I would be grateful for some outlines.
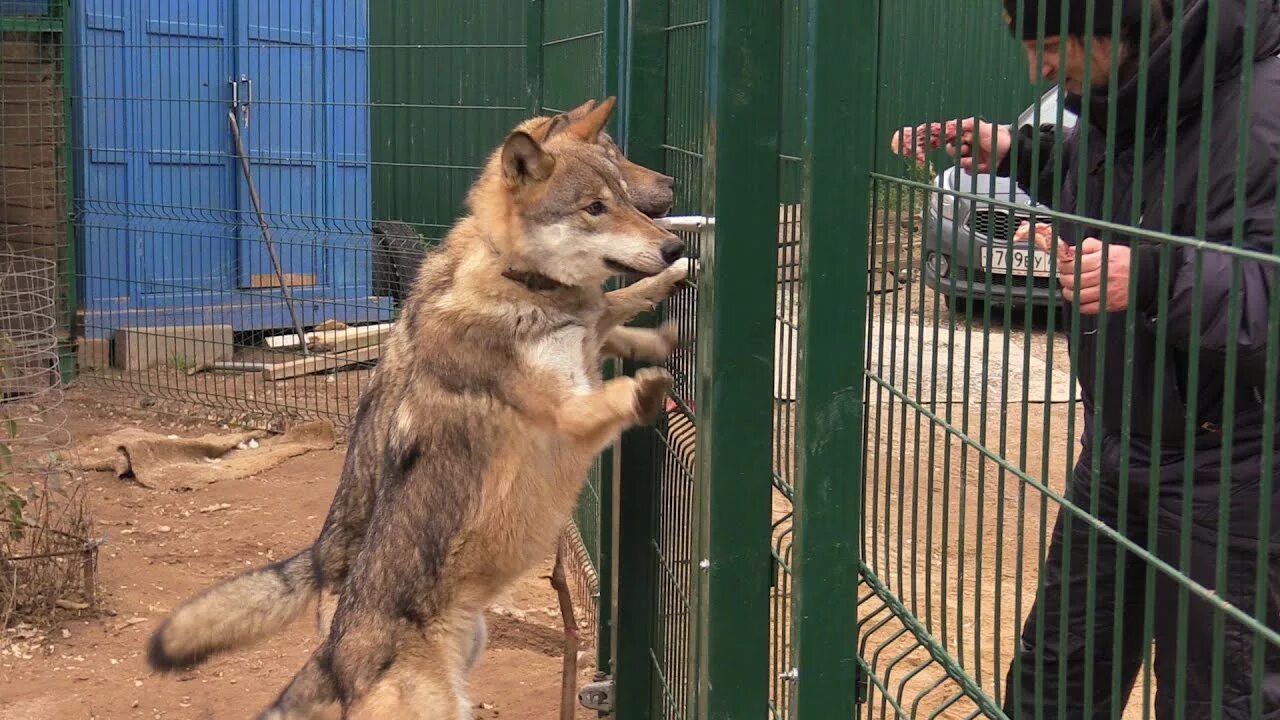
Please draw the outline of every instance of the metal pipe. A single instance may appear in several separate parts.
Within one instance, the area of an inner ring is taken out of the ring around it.
[[[295,309],[291,295],[262,209],[261,201],[252,177],[249,161],[243,144],[234,106],[228,114],[230,128],[243,174],[247,184],[250,196],[276,276],[280,283],[280,288],[296,333],[300,340],[302,353],[305,357],[310,354],[306,336]]]
[[[689,215],[687,216],[672,216],[654,219],[654,221],[658,226],[673,232],[701,232],[705,229],[715,228],[715,218],[701,215]]]

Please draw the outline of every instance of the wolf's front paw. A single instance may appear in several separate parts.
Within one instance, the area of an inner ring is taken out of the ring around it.
[[[656,333],[660,338],[663,344],[663,359],[670,356],[680,345],[680,335],[678,325],[671,321],[666,321],[656,329]]]
[[[661,277],[666,287],[668,296],[673,295],[682,283],[686,281],[693,272],[699,268],[698,260],[688,257],[682,257],[661,273]]]
[[[635,376],[636,387],[634,399],[637,419],[641,424],[650,424],[655,421],[664,408],[666,396],[673,384],[673,378],[667,370],[660,368],[645,368],[638,371]]]

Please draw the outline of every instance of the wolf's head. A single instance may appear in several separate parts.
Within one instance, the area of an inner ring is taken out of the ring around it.
[[[628,160],[609,134],[602,129],[594,137],[586,138],[587,142],[598,144],[604,149],[608,159],[617,165],[622,175],[623,185],[637,209],[650,217],[665,217],[674,206],[674,178]],[[541,116],[528,119],[515,128],[528,133],[540,143],[546,142],[588,115],[598,105],[593,98],[573,109],[553,116]]]
[[[607,147],[592,141],[598,137],[615,104],[612,97],[541,142],[529,133],[518,129],[507,137],[498,155],[501,192],[507,229],[507,251],[524,266],[563,284],[574,286],[598,286],[613,275],[626,274],[646,276],[661,272],[685,254],[685,244],[674,235],[656,226],[632,201],[618,163],[609,158]]]

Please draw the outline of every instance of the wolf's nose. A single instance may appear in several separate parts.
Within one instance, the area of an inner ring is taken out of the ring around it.
[[[686,243],[678,239],[674,238],[663,243],[661,250],[661,254],[664,261],[668,264],[673,263],[684,255],[686,248]]]

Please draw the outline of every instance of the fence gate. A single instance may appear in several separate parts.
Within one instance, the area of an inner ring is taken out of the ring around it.
[[[1133,108],[1071,103],[1025,80],[1027,59],[994,1],[953,7],[921,2],[667,0],[620,5],[628,51],[621,74],[626,148],[632,158],[678,177],[678,214],[711,218],[691,240],[701,259],[695,286],[667,304],[688,345],[669,363],[678,385],[663,422],[624,437],[612,511],[615,704],[619,718],[799,718],[1150,717],[1157,705],[1180,717],[1272,712],[1266,681],[1280,644],[1268,589],[1271,535],[1279,307],[1275,144],[1250,149],[1249,124],[1275,120],[1249,101],[1280,27],[1276,4],[1263,0],[1164,3],[1186,17],[1155,18],[1145,9],[1119,73],[1152,89],[1170,86],[1151,37],[1192,38],[1189,53],[1243,39],[1245,64],[1229,51],[1216,55],[1238,81],[1232,113],[1245,139],[1212,149],[1204,136],[1176,137],[1188,122],[1216,123],[1209,96],[1156,139],[1162,161],[1134,167],[1144,148],[1113,128]],[[1157,294],[1097,321],[1081,303],[1061,299],[1057,257],[1014,239],[1014,229],[1030,218],[1075,241],[1096,237],[1108,253],[1145,243],[1159,250]],[[963,173],[948,155],[931,150],[923,167],[891,153],[889,140],[898,126],[972,117],[1043,129],[1044,144],[1014,139],[1009,169],[1042,179],[1021,190],[987,172]],[[1117,397],[1156,383],[1154,407],[1083,405],[1081,386],[1108,378]],[[1099,222],[1052,209],[1087,185],[1100,198],[1128,198]],[[1107,148],[1091,173],[1063,177],[1064,139],[1079,125],[1083,144]],[[1199,162],[1196,192],[1181,199],[1162,175]],[[1177,428],[1154,428],[1136,419],[1177,406]],[[1178,100],[1137,110],[1137,125],[1176,112]],[[1270,152],[1266,171],[1250,175],[1247,158]],[[1199,681],[1160,674],[1162,665],[1199,673]],[[1038,32],[1040,59],[1060,52]],[[1244,383],[1254,394],[1220,395]]]

